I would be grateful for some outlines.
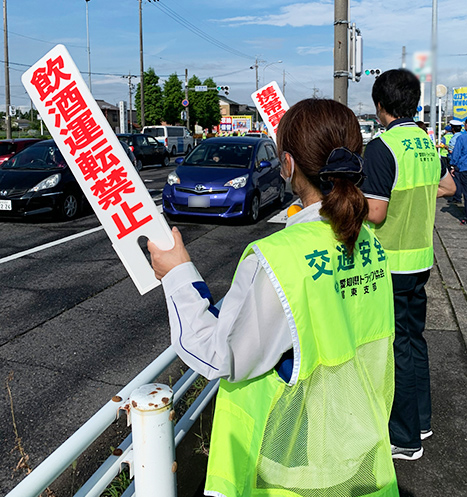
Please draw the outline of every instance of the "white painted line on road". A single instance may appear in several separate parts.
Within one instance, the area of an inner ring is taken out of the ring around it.
[[[0,264],[4,263],[26,256],[67,242],[81,237],[89,235],[98,231],[103,230],[103,226],[100,226],[95,228],[79,233],[51,242],[44,244],[10,256],[0,259]]]
[[[64,238],[51,242],[11,255],[0,259],[0,264],[12,261],[37,252],[68,242],[81,237],[86,236],[104,229],[101,225],[100,227],[93,228],[89,230],[74,234]],[[162,205],[155,205],[159,212],[162,212]]]

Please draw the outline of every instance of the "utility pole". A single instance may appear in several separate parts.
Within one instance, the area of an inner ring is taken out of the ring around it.
[[[430,126],[433,130],[436,137],[436,98],[437,76],[437,29],[438,7],[438,0],[432,0],[432,31],[431,50],[432,72],[431,86],[430,103]]]
[[[256,91],[258,91],[259,87],[258,71],[258,67],[260,62],[266,62],[257,58],[259,57],[256,57],[254,65],[250,66],[250,69],[255,69],[255,75],[256,87]],[[256,108],[255,111],[255,127],[256,129],[256,124],[258,121],[258,112]]]
[[[88,63],[88,84],[90,92],[92,93],[91,80],[91,66],[90,51],[90,47],[89,26],[89,21],[88,2],[91,0],[85,0],[86,2],[86,19],[87,39],[87,43]]]
[[[254,68],[255,68],[255,74],[256,90],[257,92],[259,88],[258,77],[258,59],[256,56]],[[258,119],[258,112],[256,106],[255,109],[255,130],[257,125]]]
[[[139,24],[140,34],[139,32],[140,38],[140,93],[141,101],[140,105],[141,113],[141,123],[142,129],[145,125],[145,119],[144,96],[144,73],[143,50],[143,43],[142,20],[142,0],[139,0]]]
[[[349,74],[348,69],[348,44],[349,4],[348,0],[334,0],[334,10],[335,14],[334,23],[334,100],[346,105],[348,101],[348,78]]]
[[[188,70],[186,67],[185,72],[185,98],[188,102]],[[186,126],[189,131],[190,128],[189,109],[189,105],[185,108],[186,114]]]
[[[283,70],[283,77],[282,92],[285,97],[285,88],[286,84],[285,75],[285,70]]]
[[[138,76],[133,75],[132,76],[130,71],[129,74],[121,77],[129,79],[128,80],[129,88],[129,111],[128,109],[129,117],[129,132],[131,133],[133,132],[132,117],[132,101],[131,97],[132,93],[132,87],[135,86],[131,84],[131,79],[136,77]]]
[[[11,133],[10,98],[9,66],[8,43],[7,16],[7,0],[3,0],[3,7],[4,41],[4,55],[5,63],[4,61],[5,75],[5,101],[6,107],[5,112],[6,116],[5,120],[6,130],[6,138],[10,140],[12,136]]]
[[[404,45],[402,48],[402,63],[401,67],[405,69],[406,67],[406,48]]]

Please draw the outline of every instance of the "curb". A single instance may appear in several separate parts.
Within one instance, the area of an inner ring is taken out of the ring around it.
[[[467,348],[467,314],[465,311],[467,302],[465,292],[462,286],[460,277],[456,270],[455,266],[450,258],[437,229],[435,225],[434,234],[434,249],[435,259],[441,274],[441,278],[446,290],[454,315],[465,345]]]

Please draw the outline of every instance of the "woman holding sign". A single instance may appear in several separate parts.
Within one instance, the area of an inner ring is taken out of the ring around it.
[[[335,101],[307,99],[289,108],[279,124],[277,139],[282,161],[282,174],[302,201],[304,209],[288,219],[286,228],[248,246],[241,258],[231,288],[224,298],[220,314],[213,305],[209,290],[190,259],[178,230],[174,227],[175,248],[162,252],[152,242],[148,244],[156,276],[162,280],[168,306],[173,346],[185,363],[208,378],[222,378],[217,398],[205,494],[213,496],[269,495],[306,496],[397,496],[398,492],[387,428],[393,395],[393,358],[392,345],[394,330],[391,280],[384,251],[377,240],[363,223],[368,211],[367,202],[358,188],[362,180],[362,138],[357,120],[351,110]]]

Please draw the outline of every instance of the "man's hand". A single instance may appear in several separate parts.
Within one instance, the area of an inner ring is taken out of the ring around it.
[[[192,261],[184,245],[181,234],[177,228],[173,226],[172,231],[175,243],[173,248],[169,250],[160,250],[153,242],[148,241],[147,246],[151,256],[151,265],[154,270],[156,278],[160,280],[171,270],[175,267],[183,263]]]

